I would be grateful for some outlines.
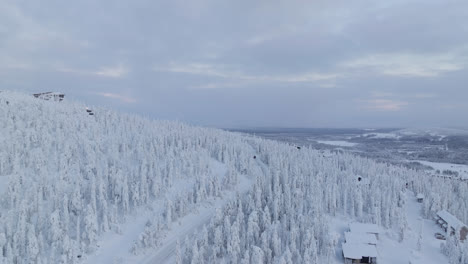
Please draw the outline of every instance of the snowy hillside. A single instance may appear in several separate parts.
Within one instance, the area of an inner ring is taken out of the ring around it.
[[[191,127],[179,123],[148,120],[133,116],[117,114],[103,109],[94,109],[96,115],[90,116],[85,110],[85,106],[77,104],[50,102],[19,94],[2,92],[0,97],[0,174],[2,178],[0,244],[4,248],[3,255],[7,263],[33,263],[40,260],[44,263],[73,263],[98,249],[100,236],[110,230],[118,233],[127,216],[139,210],[152,210],[153,202],[157,201],[162,210],[153,212],[152,223],[157,230],[149,241],[134,241],[137,249],[156,246],[162,238],[159,234],[168,229],[173,221],[188,213],[194,205],[202,202],[209,197],[221,196],[225,189],[229,189],[251,172],[253,150],[241,136],[216,130]]]
[[[432,177],[424,173],[379,163],[347,153],[333,154],[306,148],[298,149],[291,145],[213,129],[193,127],[175,122],[155,121],[98,108],[93,109],[94,115],[90,117],[84,105],[67,102],[49,102],[18,93],[1,92],[0,100],[0,246],[3,250],[0,261],[6,263],[342,263],[341,252],[342,234],[335,232],[332,222],[338,219],[375,223],[397,237],[395,244],[408,242],[408,234],[412,234],[408,219],[407,198],[411,192],[425,193],[426,197],[419,215],[430,220],[438,210],[445,209],[467,224],[468,220],[468,182]],[[466,244],[450,240],[443,248],[453,264],[467,254]]]

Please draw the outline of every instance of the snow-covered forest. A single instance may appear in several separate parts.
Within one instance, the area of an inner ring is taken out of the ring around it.
[[[0,237],[0,245],[3,249],[2,261],[6,263],[74,263],[80,260],[76,257],[93,251],[101,233],[110,229],[119,233],[119,224],[124,221],[127,214],[163,195],[166,189],[176,185],[173,201],[167,200],[167,212],[163,216],[168,223],[184,214],[190,204],[195,204],[209,196],[216,196],[236,180],[237,174],[248,171],[253,151],[241,136],[212,129],[196,128],[173,122],[153,121],[129,115],[119,114],[102,109],[95,109],[96,115],[89,116],[83,105],[77,104],[49,102],[35,99],[28,95],[2,92],[0,102],[0,174],[2,178]],[[228,173],[217,176],[212,165],[215,160],[226,164]],[[158,244],[153,237],[153,241],[141,243]]]
[[[431,219],[437,210],[446,209],[464,222],[468,223],[468,182],[432,177],[426,173],[385,164],[346,153],[330,153],[307,148],[298,149],[290,145],[215,129],[194,127],[176,122],[156,121],[93,107],[95,115],[89,116],[84,105],[65,101],[59,103],[40,100],[28,95],[9,92],[0,92],[0,241],[0,263],[81,263],[87,255],[99,250],[99,242],[103,234],[110,232],[118,233],[130,214],[151,209],[154,203],[159,204],[163,210],[154,213],[137,240],[127,250],[133,254],[145,254],[161,246],[165,234],[178,227],[173,224],[208,199],[220,199],[241,181],[250,183],[248,192],[238,194],[215,213],[209,224],[195,235],[177,242],[175,262],[183,263],[329,263],[339,245],[339,240],[328,232],[330,219],[338,215],[345,215],[350,219],[378,224],[386,229],[394,229],[404,240],[407,223],[405,212],[405,192],[409,189],[426,195],[423,206],[424,217]],[[468,256],[467,244],[450,239],[442,249],[450,258],[451,263],[466,263]]]

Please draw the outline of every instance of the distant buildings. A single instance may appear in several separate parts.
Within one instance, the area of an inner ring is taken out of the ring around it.
[[[437,224],[446,232],[448,233],[450,227],[450,235],[455,235],[457,231],[459,234],[460,240],[466,240],[468,233],[468,227],[462,222],[454,216],[445,210],[443,210],[438,212],[435,219]]]
[[[45,100],[49,101],[50,100],[55,101],[59,101],[57,102],[63,101],[65,95],[61,93],[51,92],[46,92],[42,93],[39,93],[33,94],[34,97]]]
[[[351,223],[349,226],[349,232],[345,232],[345,243],[342,244],[343,250],[343,255],[345,260],[344,264],[363,263],[376,264],[378,256],[376,247],[378,238],[379,237],[380,229],[377,225],[373,224],[355,223]]]

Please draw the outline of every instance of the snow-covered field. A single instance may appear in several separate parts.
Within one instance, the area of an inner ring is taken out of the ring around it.
[[[397,139],[401,138],[401,136],[395,133],[366,133],[361,136],[375,139]]]
[[[315,142],[317,142],[321,144],[331,145],[333,146],[348,147],[352,147],[357,145],[357,143],[350,142],[346,141],[329,141],[319,140]]]
[[[425,165],[431,167],[435,170],[439,170],[441,172],[438,174],[442,174],[443,171],[448,171],[457,172],[460,178],[464,179],[468,179],[468,165],[461,164],[443,163],[426,161],[418,160],[410,160],[413,162],[417,162],[423,165]]]
[[[445,137],[449,135],[468,135],[468,129],[464,128],[440,128],[434,127],[436,128],[409,128],[403,129],[396,131],[396,133],[404,135],[423,135],[425,134],[434,136]]]
[[[156,210],[165,209],[160,206],[164,201],[155,201],[150,211],[137,213],[132,217],[123,225],[121,234],[110,232],[104,234],[97,251],[91,255],[87,256],[84,262],[89,264],[100,263],[155,263],[162,264],[175,262],[176,250],[176,242],[183,243],[186,236],[192,236],[195,232],[199,232],[204,226],[208,224],[213,217],[216,211],[223,207],[228,202],[234,199],[237,193],[242,194],[246,192],[252,185],[252,181],[250,177],[242,176],[237,184],[229,190],[222,194],[222,197],[213,197],[200,204],[189,213],[173,222],[170,228],[161,241],[160,246],[156,249],[138,255],[132,254],[129,250],[140,234],[144,231],[145,223],[153,218]],[[220,174],[226,174],[226,167],[221,164],[217,164],[217,172]],[[176,184],[178,190],[167,190],[168,194],[179,191],[183,191],[180,185]]]

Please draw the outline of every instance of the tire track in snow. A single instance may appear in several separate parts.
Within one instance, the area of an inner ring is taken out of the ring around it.
[[[147,264],[159,264],[174,263],[176,255],[176,244],[178,239],[181,244],[181,248],[186,236],[190,237],[197,231],[202,229],[204,225],[208,225],[215,213],[216,209],[224,207],[228,202],[236,198],[236,193],[238,192],[245,195],[253,184],[254,181],[243,176],[241,176],[240,181],[235,190],[230,191],[220,200],[216,200],[214,206],[208,207],[206,206],[199,208],[197,213],[193,213],[186,216],[178,221],[182,224],[179,226],[173,226],[174,229],[180,228],[180,230],[174,231],[176,233],[168,234],[161,247],[153,254],[144,258],[140,263]],[[265,174],[269,173],[269,168],[264,163],[259,160],[256,161],[258,168],[261,173]]]

